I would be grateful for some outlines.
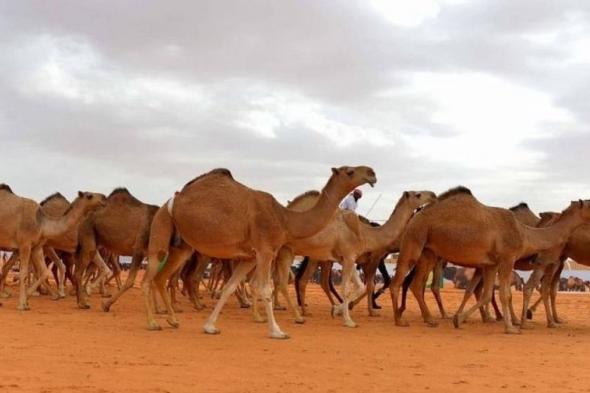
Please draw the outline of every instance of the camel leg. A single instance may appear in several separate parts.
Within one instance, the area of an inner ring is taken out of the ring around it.
[[[385,263],[385,259],[387,255],[380,257],[379,263],[377,268],[381,274],[383,279],[383,284],[379,290],[372,294],[372,307],[375,309],[381,309],[381,306],[378,305],[376,301],[385,291],[390,285],[391,281],[391,277],[388,272]]]
[[[436,263],[436,256],[430,252],[424,251],[414,269],[415,271],[415,276],[410,287],[419,305],[424,322],[431,327],[435,327],[439,324],[434,320],[424,299],[425,290],[425,286],[430,272]]]
[[[197,258],[197,265],[190,276],[188,278],[189,283],[190,281],[190,286],[188,287],[189,297],[193,305],[196,310],[203,310],[206,306],[201,303],[199,294],[200,288],[200,283],[205,271],[211,262],[211,258],[200,255]]]
[[[295,275],[294,284],[295,289],[296,293],[297,303],[301,308],[302,304],[299,291],[299,283],[307,267],[309,261],[309,257],[305,257],[301,263],[299,264]]]
[[[219,334],[220,330],[215,325],[221,311],[228,299],[236,289],[238,285],[256,265],[256,260],[250,260],[246,261],[239,261],[233,274],[224,288],[218,301],[208,319],[203,327],[205,333],[210,334]],[[256,297],[259,294],[255,294]]]
[[[60,258],[52,247],[48,247],[44,249],[44,250],[49,258],[54,262],[57,268],[58,272],[56,281],[58,285],[58,293],[60,298],[65,298],[65,281],[66,267],[64,263],[61,258]]]
[[[0,297],[7,298],[11,296],[11,295],[5,288],[6,281],[8,277],[8,274],[14,265],[15,265],[19,258],[19,253],[14,251],[8,261],[4,265],[2,268],[2,276],[0,282]]]
[[[415,278],[417,270],[417,266],[416,265],[412,267],[412,268],[405,278],[404,278],[402,286],[402,291],[401,302],[399,310],[400,316],[405,312],[407,303],[407,293],[411,285]]]
[[[191,257],[193,250],[189,248],[171,248],[168,260],[161,270],[156,275],[153,282],[159,293],[165,305],[167,313],[167,321],[170,326],[174,328],[179,327],[179,323],[176,317],[175,312],[170,295],[166,288],[167,283],[171,276],[175,275],[182,267],[185,262]]]
[[[555,323],[562,324],[566,322],[558,316],[556,305],[556,298],[560,279],[564,266],[564,258],[563,258],[553,276],[552,281],[550,295],[551,301],[551,305],[553,316]]]
[[[545,273],[542,279],[541,288],[541,297],[542,297],[546,313],[547,323],[547,328],[553,328],[557,327],[556,323],[554,319],[553,310],[552,306],[550,303],[550,297],[552,288],[554,281],[554,276],[556,272],[560,269],[558,264],[552,264],[546,267]]]
[[[128,290],[133,287],[135,282],[136,276],[144,257],[142,252],[136,252],[132,258],[131,265],[129,270],[129,274],[124,284],[111,298],[105,299],[102,303],[102,307],[103,311],[108,312],[113,304]]]
[[[29,296],[36,291],[39,286],[43,286],[50,292],[52,300],[56,300],[60,298],[58,291],[46,282],[51,274],[50,270],[47,267],[44,256],[42,247],[35,247],[32,251],[31,256],[32,260],[37,271],[39,276],[37,280],[32,284],[28,290],[28,294]]]
[[[442,280],[443,276],[444,268],[442,261],[439,260],[435,262],[433,273],[433,279],[431,287],[431,290],[436,301],[439,309],[440,314],[442,319],[448,319],[449,317],[445,311],[444,307],[440,293],[440,289],[439,284]]]
[[[503,263],[500,267],[498,272],[500,284],[500,298],[502,305],[502,309],[504,316],[505,334],[516,334],[520,333],[520,329],[514,326],[512,320],[512,316],[510,312],[510,294],[511,288],[510,283],[512,275],[513,263]],[[523,320],[527,320],[524,317]]]
[[[465,290],[463,299],[458,309],[455,314],[455,316],[460,315],[463,311],[466,305],[470,298],[478,289],[482,282],[482,273],[481,269],[477,269],[474,274],[467,287]],[[484,317],[482,309],[481,311],[482,313],[482,318]],[[479,300],[476,295],[476,299]]]
[[[416,262],[419,258],[422,252],[422,247],[415,243],[413,244],[408,244],[408,253],[402,252],[398,260],[397,266],[394,277],[391,283],[390,288],[391,300],[392,298],[393,313],[396,326],[405,327],[410,326],[406,321],[402,319],[398,302],[400,288],[410,268],[415,265]]]
[[[333,263],[329,261],[322,261],[320,265],[321,267],[320,281],[320,285],[324,292],[328,298],[332,306],[342,304],[342,301],[336,303],[332,295],[331,286],[331,275]]]
[[[296,323],[300,324],[305,322],[298,309],[294,304],[291,299],[288,292],[289,276],[293,259],[292,251],[286,248],[282,248],[279,252],[277,257],[276,270],[277,283],[275,285],[275,292],[278,290],[285,299],[288,309],[292,313]]]
[[[272,301],[271,268],[274,257],[270,252],[258,252],[257,259],[256,269],[254,273],[255,277],[255,282],[257,286],[256,290],[262,299],[265,307],[269,330],[269,337],[277,339],[286,339],[290,337],[281,330],[275,319],[273,309]]]
[[[376,269],[372,269],[370,266],[365,269],[366,285],[366,289],[365,294],[367,298],[368,315],[371,317],[376,317],[380,316],[379,312],[374,307],[374,299],[373,294],[375,286],[375,281]],[[363,297],[359,297],[358,300],[359,300]]]
[[[342,286],[343,302],[340,308],[342,312],[344,326],[353,328],[358,326],[352,319],[350,315],[349,303],[353,297],[352,290],[351,286],[354,285],[354,280],[353,276],[356,274],[355,267],[354,259],[352,260],[346,260],[342,261]],[[333,315],[334,313],[334,309],[339,307],[336,304],[333,308]]]
[[[97,288],[101,283],[109,277],[112,273],[111,269],[107,265],[101,255],[100,252],[96,252],[93,259],[93,263],[97,266],[99,274],[87,287],[86,290],[89,295],[92,293],[93,289]],[[103,297],[110,297],[109,295],[103,294]]]
[[[464,312],[457,312],[453,318],[454,327],[458,328],[470,315],[481,307],[486,304],[491,300],[494,283],[494,280],[497,270],[496,266],[490,266],[482,269],[483,277],[483,292],[481,297],[476,304]],[[471,289],[471,283],[470,286]]]
[[[531,297],[534,290],[538,285],[540,281],[544,274],[544,269],[541,267],[537,267],[533,272],[525,284],[523,288],[523,307],[522,314],[521,329],[531,328],[529,323],[527,322],[526,315]]]
[[[305,301],[306,295],[306,289],[309,282],[314,273],[317,268],[318,261],[310,259],[307,265],[306,264],[304,269],[298,280],[296,275],[296,283],[295,281],[296,289],[298,294],[299,302],[303,316],[312,316],[307,310],[307,306]]]
[[[28,299],[26,287],[26,280],[29,273],[29,263],[31,255],[31,250],[30,246],[23,246],[19,248],[20,261],[19,280],[19,301],[17,307],[18,310],[25,311],[31,309],[28,303]]]

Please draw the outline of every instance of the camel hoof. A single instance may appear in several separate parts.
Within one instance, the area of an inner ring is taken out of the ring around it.
[[[249,308],[252,306],[249,304],[244,304],[246,303],[242,304],[241,303],[240,308],[245,309]]]
[[[555,323],[560,324],[566,324],[568,323],[564,320],[560,318],[555,318]]]
[[[520,325],[520,329],[523,330],[532,330],[535,328],[529,323],[523,323]]]
[[[30,306],[27,304],[24,305],[20,304],[18,305],[17,306],[17,310],[22,311],[28,311],[30,310]]]
[[[344,326],[350,328],[357,328],[358,326],[355,322],[351,321],[346,321],[348,322],[344,322]]]
[[[513,325],[519,326],[521,325],[521,321],[518,319],[513,319],[512,322]]]
[[[276,311],[286,311],[287,309],[287,307],[286,306],[278,305],[279,306],[274,306],[273,310],[274,309]]]
[[[336,317],[337,316],[341,316],[342,314],[342,306],[341,304],[339,305],[333,305],[331,310],[331,314],[332,318]]]
[[[274,339],[278,339],[283,340],[291,338],[289,336],[289,335],[283,332],[278,332],[276,333],[272,333],[270,334],[270,338]]]
[[[108,301],[104,301],[106,302],[102,302],[101,307],[104,312],[109,312],[110,310],[111,303]]]
[[[514,327],[507,328],[505,332],[507,334],[521,334],[521,330],[519,328],[512,326]]]
[[[447,314],[443,314],[442,316],[441,314],[441,319],[446,320],[451,320],[452,318],[452,316],[450,316]]]
[[[87,310],[85,309],[90,309],[90,306],[87,304],[78,304],[78,308],[80,309]]]
[[[183,310],[181,308],[175,307],[173,308],[175,313],[183,313]]]
[[[59,293],[58,294],[59,298],[62,299],[66,297],[66,296],[65,292],[61,292]]]
[[[409,327],[409,323],[407,321],[399,319],[401,320],[395,320],[395,325],[399,327]]]
[[[34,292],[27,293],[27,295],[33,297],[37,297],[41,296],[41,293],[38,291],[32,291]]]
[[[548,322],[547,324],[547,328],[556,328],[559,326],[554,322]]]
[[[438,322],[437,322],[433,320],[429,320],[425,321],[425,322],[428,327],[438,327]]]
[[[50,299],[54,301],[56,301],[62,298],[59,294],[55,294],[53,295],[52,295]]]
[[[155,312],[158,315],[166,315],[167,313],[167,311],[160,309],[156,309]]]
[[[150,331],[158,331],[163,329],[155,322],[151,322],[150,324],[149,322],[147,329]]]
[[[496,322],[496,319],[493,318],[489,316],[483,318],[483,323],[492,323]]]
[[[86,286],[88,287],[85,287],[85,291],[88,296],[90,296],[92,293],[92,288],[90,286]]]
[[[109,293],[105,293],[100,296],[103,298],[111,298],[112,296],[113,295]]]
[[[255,317],[254,320],[255,323],[266,323],[268,319],[260,317]]]
[[[533,311],[529,309],[526,311],[526,315],[527,319],[532,320],[533,318]]]
[[[0,298],[9,298],[13,295],[9,292],[7,291],[3,291],[5,292],[0,293]]]
[[[307,321],[302,317],[298,317],[300,318],[296,318],[295,321],[296,324],[303,324]]]
[[[173,328],[178,328],[180,326],[179,322],[174,320],[166,319],[167,323]]]
[[[197,304],[193,306],[195,310],[200,311],[206,308],[206,306],[201,304]]]
[[[205,334],[216,335],[220,334],[221,333],[220,330],[213,326],[209,326],[205,325],[203,328]]]

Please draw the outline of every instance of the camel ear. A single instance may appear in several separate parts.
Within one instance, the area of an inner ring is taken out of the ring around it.
[[[404,191],[403,196],[406,200],[407,199],[409,198],[409,193],[408,191]]]
[[[84,194],[82,191],[78,191],[78,197],[82,198]]]
[[[336,175],[338,174],[338,169],[334,167],[331,168],[333,174]]]
[[[354,173],[354,169],[350,168],[347,168],[346,173],[349,177],[353,177]]]

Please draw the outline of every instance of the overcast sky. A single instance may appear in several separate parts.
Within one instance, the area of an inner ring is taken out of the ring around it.
[[[483,1],[432,0],[260,1],[20,1],[0,0],[0,182],[7,182],[16,193],[39,200],[57,190],[71,198],[78,189],[108,193],[116,186],[125,186],[141,200],[160,205],[188,180],[215,167],[228,167],[242,184],[270,192],[283,202],[308,189],[320,188],[328,178],[332,166],[365,164],[374,167],[379,181],[374,190],[367,187],[358,212],[365,213],[381,194],[370,218],[386,218],[403,190],[431,190],[438,193],[461,183],[470,188],[483,203],[506,207],[525,200],[535,211],[560,210],[572,199],[590,198],[590,1],[497,0]]]

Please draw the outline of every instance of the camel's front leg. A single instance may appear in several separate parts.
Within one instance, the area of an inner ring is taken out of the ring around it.
[[[355,258],[348,259],[344,259],[342,262],[342,286],[343,302],[341,306],[344,326],[353,328],[358,326],[352,319],[350,315],[349,304],[352,299],[353,299],[354,295],[352,292],[351,284],[353,284],[354,277],[355,273]]]

